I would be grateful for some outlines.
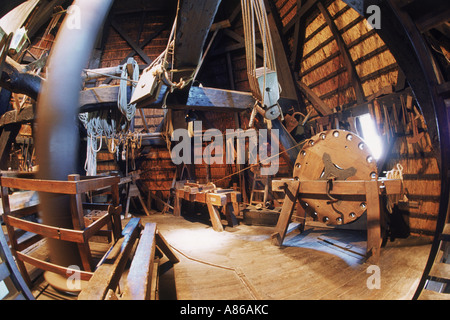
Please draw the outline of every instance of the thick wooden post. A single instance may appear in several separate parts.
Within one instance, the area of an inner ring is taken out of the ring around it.
[[[220,232],[224,230],[221,221],[220,217],[220,213],[217,208],[216,206],[211,203],[211,200],[207,199],[206,201],[208,210],[209,212],[211,222],[214,230]]]
[[[371,254],[367,260],[373,263],[378,263],[380,255],[381,241],[381,230],[380,217],[379,190],[378,183],[375,179],[375,181],[366,181],[365,184],[366,194],[367,216],[367,254]]]
[[[281,212],[276,226],[275,231],[272,235],[272,243],[276,245],[281,246],[284,240],[286,233],[297,199],[300,185],[300,181],[294,180],[295,181],[290,181],[285,184],[286,195],[283,204]]]
[[[85,226],[81,194],[77,194],[73,195],[70,195],[70,202],[73,226],[75,230],[84,230]],[[85,271],[93,271],[94,267],[92,264],[92,258],[88,240],[83,243],[77,243],[78,249],[80,253],[81,262]],[[80,181],[80,174],[72,174],[68,176],[68,181]]]

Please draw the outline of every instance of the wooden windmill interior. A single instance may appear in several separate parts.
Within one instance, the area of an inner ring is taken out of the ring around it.
[[[18,0],[1,10],[0,28],[0,143],[2,247],[0,263],[0,299],[61,300],[369,300],[449,299],[450,270],[448,266],[450,233],[448,207],[450,72],[450,7],[446,1],[392,0],[378,2],[334,0],[231,0],[105,1],[100,5],[81,0]],[[57,108],[59,101],[67,102],[69,109]]]

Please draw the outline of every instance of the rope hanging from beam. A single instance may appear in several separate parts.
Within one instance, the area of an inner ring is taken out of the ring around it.
[[[138,89],[132,97],[131,102],[138,103],[142,101],[148,103],[155,100],[159,95],[162,84],[166,85],[167,89],[164,95],[162,108],[165,108],[168,95],[176,89],[180,90],[188,86],[194,79],[201,64],[199,62],[195,68],[188,68],[174,69],[174,64],[175,38],[180,7],[180,1],[178,1],[176,14],[172,28],[167,43],[165,50],[151,63],[143,71],[138,83]],[[175,81],[173,76],[177,73],[188,74],[180,78],[179,80]]]
[[[129,58],[127,63],[121,66],[121,73],[117,103],[118,107],[116,110],[102,110],[93,112],[79,113],[79,119],[83,124],[87,131],[87,148],[85,168],[87,176],[95,176],[97,173],[97,153],[101,150],[104,137],[109,152],[114,154],[118,152],[118,148],[120,144],[125,144],[129,135],[127,133],[129,126],[135,115],[136,109],[136,104],[129,103],[128,90],[128,83],[131,82],[133,94],[139,75],[139,66],[133,58]]]
[[[244,30],[246,55],[247,71],[251,91],[256,101],[251,116],[249,125],[252,127],[257,111],[265,116],[267,125],[270,126],[270,119],[278,117],[281,113],[281,109],[277,103],[270,102],[271,105],[266,106],[267,100],[272,100],[273,96],[269,86],[267,86],[269,72],[276,76],[276,65],[270,29],[265,7],[263,0],[241,0],[243,24]],[[263,64],[262,68],[256,68],[256,38],[255,17],[260,33],[263,46]],[[270,107],[274,112],[274,106],[276,110],[272,117],[268,117],[266,113]],[[281,91],[276,78],[277,91]],[[258,80],[261,76],[262,69],[262,85]]]
[[[126,64],[123,65],[119,87],[118,98],[118,107],[121,113],[125,115],[128,122],[131,122],[134,117],[136,110],[136,104],[131,103],[127,102],[129,101],[127,93],[128,91],[128,78],[131,78],[132,82],[132,95],[137,82],[139,78],[139,66],[137,62],[133,58],[129,58]]]

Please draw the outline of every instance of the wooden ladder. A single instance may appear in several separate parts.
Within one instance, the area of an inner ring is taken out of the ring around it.
[[[25,282],[16,264],[13,256],[9,247],[5,236],[2,229],[0,232],[0,293],[2,291],[1,287],[6,288],[8,291],[5,296],[3,296],[2,300],[35,300],[35,299]]]
[[[450,289],[450,223],[449,219],[450,215],[450,204],[447,210],[447,214],[444,221],[440,216],[438,219],[435,237],[433,241],[428,260],[421,279],[412,300],[450,300],[450,293],[444,293],[441,291]],[[437,290],[431,287],[439,287]]]
[[[264,207],[265,207],[266,202],[269,198],[271,180],[270,176],[263,176],[259,175],[255,170],[254,175],[249,205],[256,205],[261,204],[263,208]],[[258,197],[255,197],[255,193],[263,193],[263,200],[258,200]],[[264,187],[264,189],[258,189],[259,185],[258,186],[258,182],[262,184]],[[258,166],[256,170],[259,170]]]

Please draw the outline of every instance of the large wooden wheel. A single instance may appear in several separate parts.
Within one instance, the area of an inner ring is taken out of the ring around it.
[[[378,176],[376,162],[364,141],[354,133],[342,130],[331,130],[319,133],[307,141],[304,145],[297,158],[293,172],[294,179],[301,181],[318,180],[327,180],[327,194],[322,197],[305,194],[301,194],[300,199],[303,205],[308,207],[307,211],[320,221],[332,225],[346,224],[355,221],[366,211],[367,206],[364,197],[351,196],[330,196],[333,180],[377,180]]]

